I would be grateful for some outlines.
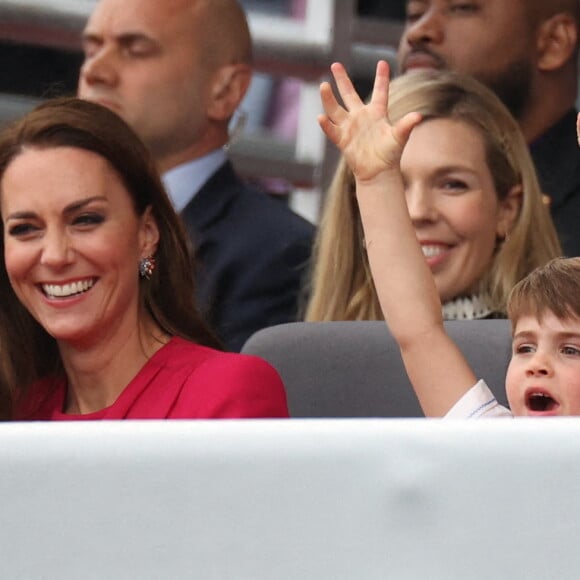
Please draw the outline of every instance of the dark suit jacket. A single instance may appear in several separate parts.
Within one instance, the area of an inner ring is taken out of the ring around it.
[[[565,256],[580,256],[580,149],[577,142],[576,131],[576,110],[570,110],[563,118],[532,144],[530,148],[543,192],[550,197],[550,211],[564,251]]]
[[[239,351],[250,335],[261,328],[296,320],[301,282],[310,257],[314,231],[314,226],[290,210],[282,200],[277,200],[243,182],[235,173],[228,161],[209,179],[182,212],[182,217],[193,242],[196,258],[198,297],[199,304],[228,350]]]

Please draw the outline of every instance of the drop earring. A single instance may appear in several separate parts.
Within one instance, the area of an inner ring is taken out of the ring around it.
[[[150,255],[141,259],[139,263],[139,273],[141,278],[150,279],[154,271],[156,263],[154,256]]]

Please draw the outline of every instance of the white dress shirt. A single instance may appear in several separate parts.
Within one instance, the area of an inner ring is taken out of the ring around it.
[[[504,417],[513,417],[511,411],[505,407],[499,404],[492,392],[483,380],[479,380],[470,390],[463,395],[447,413],[443,418],[462,418],[466,419],[477,418]]]
[[[202,157],[183,164],[173,168],[163,174],[162,179],[176,212],[180,213],[194,197],[197,193],[208,180],[227,160],[226,153],[220,148]]]

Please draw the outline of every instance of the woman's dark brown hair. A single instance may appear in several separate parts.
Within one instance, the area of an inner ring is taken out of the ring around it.
[[[177,335],[203,345],[218,347],[218,342],[201,317],[195,303],[194,266],[187,237],[165,191],[153,161],[144,145],[124,121],[115,114],[102,106],[75,98],[62,98],[45,102],[5,130],[0,137],[0,197],[2,193],[2,180],[8,166],[25,148],[42,149],[61,147],[73,147],[93,152],[107,160],[120,177],[132,199],[136,213],[140,217],[149,206],[161,233],[156,255],[156,268],[150,280],[142,279],[140,286],[140,302],[161,329],[170,335]],[[19,301],[10,284],[4,260],[0,260],[0,414],[5,418],[10,413],[2,411],[10,399],[19,396],[28,385],[48,374],[63,372],[56,342],[36,321]],[[4,254],[4,228],[2,223],[0,240],[2,257]]]

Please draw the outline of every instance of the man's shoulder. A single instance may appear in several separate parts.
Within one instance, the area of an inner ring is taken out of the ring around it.
[[[538,175],[543,192],[549,196],[553,210],[571,201],[576,202],[580,191],[580,150],[578,146],[575,126],[576,110],[570,110],[562,118],[531,144],[530,150]]]
[[[284,222],[290,224],[295,227],[302,229],[306,232],[310,232],[314,230],[313,224],[292,210],[288,205],[289,199],[286,195],[281,195],[267,192],[255,186],[245,183],[240,191],[236,199],[238,209],[242,209],[246,212],[248,218],[255,216],[261,219],[271,219]]]
[[[259,229],[275,232],[280,236],[287,235],[293,235],[310,238],[314,233],[315,226],[289,208],[285,197],[278,197],[243,179],[234,169],[230,163],[226,163],[209,179],[197,195],[198,209],[210,203],[221,204],[222,208],[217,221],[222,223],[235,222],[237,228]],[[213,201],[207,200],[211,196]]]
[[[578,146],[575,126],[576,110],[571,110],[530,146],[531,153],[538,176],[543,194],[547,197],[551,215],[563,248],[564,254],[568,256],[575,256],[580,255],[580,236],[578,228],[578,221],[580,217],[580,150]]]

